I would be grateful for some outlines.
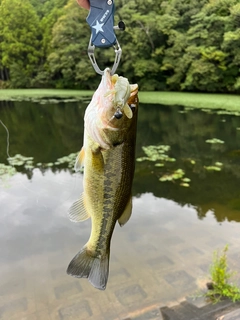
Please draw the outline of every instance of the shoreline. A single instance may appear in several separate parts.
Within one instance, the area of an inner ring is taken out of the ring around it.
[[[160,91],[156,92],[139,92],[139,98],[141,103],[150,104],[175,105],[200,109],[222,109],[232,111],[239,111],[240,107],[240,95],[226,94],[198,93],[176,92],[163,92]],[[38,102],[45,101],[55,103],[60,102],[83,101],[89,100],[95,91],[88,90],[72,90],[50,89],[2,89],[0,92],[0,101],[27,101]]]

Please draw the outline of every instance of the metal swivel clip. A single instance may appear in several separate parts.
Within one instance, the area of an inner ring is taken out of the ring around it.
[[[118,26],[114,26],[114,4],[113,0],[90,0],[90,11],[88,15],[86,20],[89,25],[91,29],[91,35],[88,48],[88,53],[89,57],[94,69],[98,74],[103,75],[104,71],[100,69],[96,61],[94,53],[95,47],[104,48],[113,47],[115,51],[115,60],[111,70],[111,76],[115,73],[120,61],[122,50],[114,32],[114,30],[125,30],[125,26],[124,22],[120,21]]]

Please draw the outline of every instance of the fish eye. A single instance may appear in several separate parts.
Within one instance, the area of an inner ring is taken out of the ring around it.
[[[130,107],[133,113],[136,109],[136,104],[131,104]]]
[[[114,115],[115,118],[117,119],[121,119],[123,115],[121,111],[119,110],[117,110]]]

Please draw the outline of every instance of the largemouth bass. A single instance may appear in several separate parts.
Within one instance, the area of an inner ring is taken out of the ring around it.
[[[110,69],[106,68],[100,84],[85,112],[84,122],[85,126],[83,147],[78,155],[75,166],[76,171],[84,165],[83,192],[79,199],[71,207],[69,213],[70,220],[77,222],[85,220],[91,216],[92,227],[89,240],[77,255],[73,258],[68,267],[67,273],[73,276],[81,278],[87,278],[93,286],[101,290],[105,289],[107,284],[109,269],[110,243],[114,228],[117,220],[122,227],[129,219],[132,211],[132,201],[131,192],[135,163],[135,149],[138,107],[138,84],[130,85],[126,78],[116,75],[110,76]]]

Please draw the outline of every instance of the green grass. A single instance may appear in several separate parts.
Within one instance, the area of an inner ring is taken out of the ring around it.
[[[223,109],[233,111],[240,111],[240,96],[228,94],[212,94],[196,93],[174,92],[140,92],[139,98],[142,103],[149,103],[169,105],[182,105],[186,107],[199,108],[204,109]]]
[[[236,274],[236,272],[230,271],[228,265],[227,261],[227,257],[228,245],[226,245],[221,252],[215,251],[213,257],[213,262],[210,268],[210,271],[212,283],[211,284],[212,288],[205,293],[205,297],[209,298],[213,303],[217,303],[219,301],[224,297],[230,298],[233,302],[240,300],[240,288],[233,284],[229,282],[232,277]]]
[[[1,90],[0,91],[0,101],[6,100],[17,99],[36,98],[36,99],[52,97],[51,98],[57,97],[56,98],[60,97],[61,98],[77,97],[91,96],[93,92],[92,91],[82,90],[72,90],[50,89],[3,89]]]
[[[196,93],[174,92],[139,92],[140,102],[145,103],[153,104],[176,105],[182,105],[186,107],[198,108],[219,109],[223,109],[233,111],[238,111],[240,108],[240,95],[222,94],[212,94]],[[0,101],[7,100],[17,99],[21,100],[28,99],[53,98],[68,98],[73,97],[80,98],[86,96],[91,96],[93,93],[93,91],[81,90],[69,90],[47,89],[7,89],[3,90],[0,90]]]

